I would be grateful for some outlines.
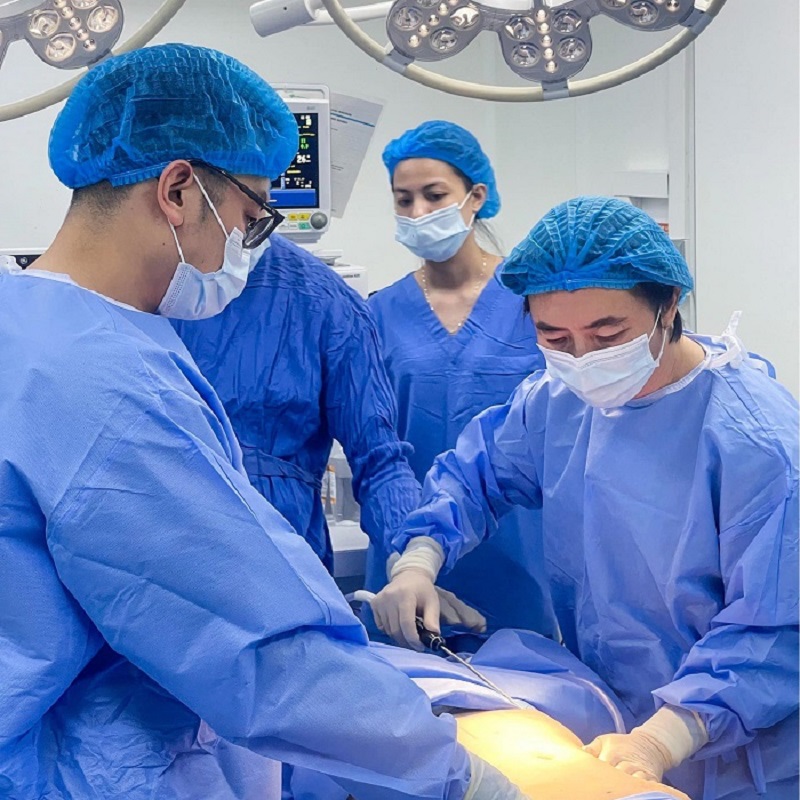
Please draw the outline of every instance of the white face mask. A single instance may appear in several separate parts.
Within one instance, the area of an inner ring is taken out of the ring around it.
[[[461,210],[470,196],[471,191],[460,204],[454,204],[414,219],[396,214],[396,240],[405,246],[417,256],[431,262],[443,262],[453,257],[462,246],[472,227],[473,217],[468,226],[464,221]]]
[[[645,385],[659,364],[666,344],[666,331],[662,331],[662,343],[658,358],[653,358],[649,344],[658,326],[661,311],[659,310],[653,330],[650,335],[644,334],[627,343],[588,353],[578,358],[567,353],[541,347],[547,366],[547,371],[554,377],[558,378],[574,393],[589,405],[600,408],[615,408],[623,405],[635,397]]]
[[[267,250],[271,248],[271,239],[267,238],[263,243],[254,248],[250,248],[250,273],[254,270]]]
[[[157,310],[158,314],[174,319],[191,320],[205,319],[217,315],[244,290],[250,272],[263,252],[261,248],[251,252],[243,247],[244,234],[237,227],[228,233],[214,205],[211,201],[196,173],[195,180],[226,238],[223,264],[218,271],[205,274],[185,261],[182,249],[174,226],[170,223],[180,259],[177,269]]]

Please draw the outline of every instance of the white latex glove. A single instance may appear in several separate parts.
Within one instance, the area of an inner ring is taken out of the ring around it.
[[[486,632],[487,622],[484,616],[479,612],[459,599],[455,594],[436,586],[436,591],[439,596],[441,621],[449,625],[459,625],[480,633]]]
[[[464,800],[530,800],[522,791],[498,770],[494,767],[473,754],[468,752],[471,765],[471,779],[467,790],[464,796]]]
[[[609,734],[601,735],[583,749],[589,753],[630,775],[650,781],[660,782],[664,772],[672,766],[669,752],[654,738],[637,728],[628,734]]]
[[[423,569],[407,568],[396,574],[387,586],[372,599],[371,606],[375,621],[379,629],[390,636],[401,645],[420,651],[424,649],[416,629],[416,617],[421,617],[427,629],[436,633],[440,633],[439,619],[440,611],[439,595],[429,573]]]
[[[664,706],[642,725],[634,729],[628,734],[606,734],[598,737],[583,749],[587,752],[633,776],[647,780],[661,782],[664,772],[679,765],[708,742],[708,735],[704,725],[697,715],[677,707]]]

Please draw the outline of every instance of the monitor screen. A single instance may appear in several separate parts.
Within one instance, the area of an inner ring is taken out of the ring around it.
[[[319,158],[319,114],[315,112],[303,112],[295,114],[299,132],[299,149],[291,164],[283,174],[273,181],[270,193],[270,203],[278,209],[314,209],[320,207]]]

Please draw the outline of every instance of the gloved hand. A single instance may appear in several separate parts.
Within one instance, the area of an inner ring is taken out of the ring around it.
[[[440,633],[439,619],[440,609],[439,595],[428,572],[421,569],[407,568],[396,574],[387,586],[372,599],[371,606],[375,621],[379,629],[390,636],[401,645],[420,651],[424,649],[416,629],[416,616],[421,617],[427,630]]]
[[[587,752],[634,777],[651,781],[660,782],[664,772],[672,766],[669,752],[654,738],[637,728],[628,734],[606,734],[598,737],[583,749]]]
[[[462,601],[453,593],[436,586],[436,591],[439,596],[441,621],[449,625],[459,625],[483,634],[486,630],[487,624],[485,617],[476,610]]]
[[[697,714],[680,707],[665,705],[644,723],[627,734],[611,734],[601,735],[583,749],[587,752],[633,776],[653,781],[661,781],[664,772],[677,766],[704,746],[709,739],[705,725]]]
[[[530,800],[525,794],[496,768],[473,754],[468,752],[471,765],[471,779],[467,790],[464,796],[464,800]]]

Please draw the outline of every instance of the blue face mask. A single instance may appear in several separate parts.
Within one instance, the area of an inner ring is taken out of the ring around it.
[[[170,318],[186,320],[197,320],[209,318],[218,314],[243,291],[250,273],[268,245],[269,239],[260,247],[250,251],[242,246],[244,234],[237,228],[228,233],[215,207],[198,177],[194,175],[198,185],[226,238],[223,265],[212,273],[204,273],[185,261],[182,249],[174,226],[170,225],[178,251],[180,262],[156,313]]]
[[[454,204],[414,219],[396,214],[396,240],[405,246],[418,257],[433,262],[443,262],[453,257],[460,249],[472,228],[472,220],[468,226],[464,221],[461,210],[472,193],[468,193],[460,204]]]

